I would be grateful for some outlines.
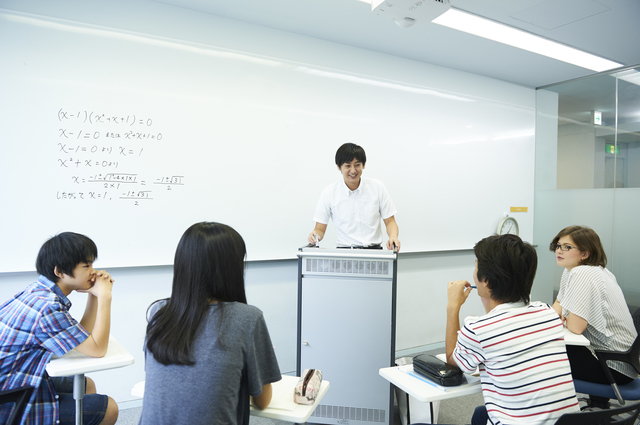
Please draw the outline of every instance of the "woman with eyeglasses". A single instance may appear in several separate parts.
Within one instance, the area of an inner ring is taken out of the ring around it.
[[[606,268],[607,260],[600,238],[591,228],[583,226],[569,226],[559,232],[550,245],[550,250],[555,252],[557,264],[565,269],[562,275],[559,292],[553,307],[565,323],[568,329],[575,333],[584,335],[590,342],[590,347],[566,345],[573,378],[591,382],[607,384],[609,383],[597,359],[593,353],[593,349],[600,350],[627,351],[631,346],[638,335],[621,289],[618,285],[615,276]],[[613,377],[618,384],[627,384],[638,376],[632,366],[621,362],[609,362]],[[591,396],[588,405],[592,407],[609,408],[609,399]]]

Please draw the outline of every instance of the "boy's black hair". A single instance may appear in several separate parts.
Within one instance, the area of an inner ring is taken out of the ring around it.
[[[51,238],[43,244],[38,254],[36,262],[36,269],[38,273],[44,276],[53,282],[57,282],[59,280],[54,271],[56,266],[59,272],[66,274],[73,277],[73,271],[79,263],[92,263],[97,257],[97,248],[94,242],[86,236],[80,234],[69,232],[63,232]]]
[[[531,244],[524,242],[516,235],[506,234],[501,236],[496,235],[483,239],[476,244],[474,250],[478,263],[477,277],[479,281],[486,281],[491,292],[491,298],[502,303],[524,301],[527,305],[530,300],[530,293],[537,267],[537,253]]]
[[[358,161],[365,165],[366,161],[366,155],[364,149],[360,146],[353,143],[344,143],[337,151],[335,157],[336,166],[340,167],[346,163],[350,163],[354,158]]]

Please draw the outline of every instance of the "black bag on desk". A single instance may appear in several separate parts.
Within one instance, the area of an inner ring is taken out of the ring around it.
[[[413,370],[417,373],[429,379],[442,386],[454,386],[462,384],[463,375],[461,370],[442,361],[433,355],[427,354],[424,354],[413,357]]]

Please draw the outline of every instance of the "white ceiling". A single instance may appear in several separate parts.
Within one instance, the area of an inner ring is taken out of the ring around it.
[[[403,30],[393,22],[372,13],[370,4],[355,0],[156,0],[164,3],[264,26],[401,57],[479,74],[530,87],[536,87],[593,74],[592,71],[427,22]],[[503,23],[629,66],[640,64],[640,0],[451,0],[452,7]]]

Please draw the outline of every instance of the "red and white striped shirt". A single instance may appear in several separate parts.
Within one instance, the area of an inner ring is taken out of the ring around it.
[[[456,363],[466,373],[473,373],[479,365],[483,395],[489,418],[488,424],[522,424],[551,425],[565,413],[579,411],[563,336],[563,325],[556,312],[545,303],[533,302],[528,305],[521,302],[501,304],[484,316],[466,318],[464,327],[459,331],[457,345],[453,354]]]

